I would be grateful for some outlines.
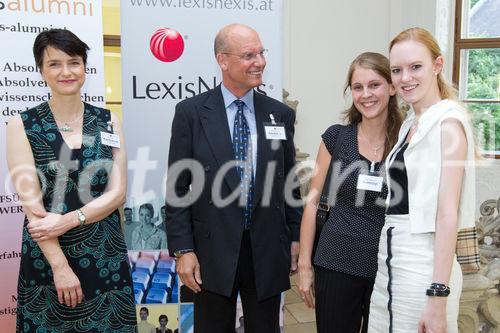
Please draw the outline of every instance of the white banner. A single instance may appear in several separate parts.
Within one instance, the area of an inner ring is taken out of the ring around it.
[[[263,45],[269,50],[264,78],[264,85],[258,89],[280,101],[282,97],[282,2],[273,0],[254,1],[250,0],[203,1],[143,0],[123,0],[121,4],[121,38],[124,129],[127,141],[129,165],[129,180],[127,206],[132,208],[133,221],[138,219],[138,207],[145,202],[153,204],[155,213],[154,220],[161,222],[160,209],[164,201],[166,165],[172,120],[176,103],[212,88],[221,82],[220,71],[214,56],[213,45],[216,33],[225,25],[236,22],[247,24],[259,32]]]
[[[82,100],[98,106],[104,106],[104,89],[102,11],[100,1],[76,1],[68,0],[46,1],[19,1],[7,0],[0,2],[0,43],[2,47],[0,54],[0,219],[0,270],[2,274],[2,287],[0,293],[0,325],[2,332],[15,332],[16,287],[19,270],[19,258],[21,246],[21,228],[24,215],[17,195],[9,182],[5,154],[6,146],[5,129],[8,118],[50,99],[50,93],[36,66],[32,52],[33,42],[39,32],[53,28],[65,28],[70,30],[91,47],[88,58],[86,83],[82,91]]]
[[[220,70],[214,56],[214,39],[218,31],[224,26],[231,23],[242,23],[253,27],[260,35],[264,47],[269,50],[263,85],[257,89],[278,100],[282,100],[282,0],[202,0],[198,1],[184,0],[121,0],[121,37],[123,104],[124,126],[129,164],[128,193],[126,209],[125,235],[129,249],[136,248],[136,230],[140,224],[136,222],[148,214],[138,207],[146,203],[153,206],[152,220],[158,228],[163,228],[161,208],[164,204],[166,168],[171,128],[176,104],[180,101],[216,87],[221,81]],[[182,305],[179,316],[183,332],[192,329],[192,307]],[[143,290],[140,283],[133,283],[136,290],[136,302],[142,304],[149,303],[147,296],[151,290]],[[174,283],[169,302],[176,302],[178,283]],[[133,281],[143,280],[143,275],[133,271]]]

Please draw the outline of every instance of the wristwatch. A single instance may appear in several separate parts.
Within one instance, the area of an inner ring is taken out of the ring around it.
[[[174,252],[174,256],[177,260],[179,258],[184,254],[194,252],[194,250],[192,249],[181,249],[183,250],[179,250]]]
[[[432,283],[429,289],[426,290],[426,295],[429,296],[444,297],[448,297],[450,293],[450,288],[444,284],[436,283]]]
[[[80,227],[84,225],[86,221],[86,217],[84,213],[79,209],[76,210],[76,211],[78,215],[78,220],[80,224],[79,225]]]

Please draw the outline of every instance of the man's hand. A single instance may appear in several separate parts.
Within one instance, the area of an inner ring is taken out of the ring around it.
[[[291,260],[290,275],[293,275],[297,273],[298,264],[298,260],[299,250],[300,249],[298,241],[292,241],[291,244]]]
[[[200,286],[202,283],[200,269],[200,265],[194,252],[190,252],[181,255],[177,260],[176,269],[179,276],[183,284],[189,288],[195,293],[202,291]]]

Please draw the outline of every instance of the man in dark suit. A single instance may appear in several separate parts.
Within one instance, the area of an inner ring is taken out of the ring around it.
[[[285,188],[285,181],[294,179],[295,150],[293,141],[295,114],[289,107],[254,90],[262,84],[262,75],[266,64],[265,51],[256,30],[240,24],[231,24],[221,29],[216,37],[214,48],[217,61],[221,69],[223,82],[217,88],[178,103],[172,125],[167,186],[167,230],[169,251],[177,257],[177,271],[182,282],[194,292],[194,329],[196,333],[222,333],[235,331],[236,302],[239,293],[241,297],[247,333],[279,333],[280,292],[290,288],[289,273],[295,271],[298,251],[299,227],[302,209],[297,203],[300,199],[299,188]]]

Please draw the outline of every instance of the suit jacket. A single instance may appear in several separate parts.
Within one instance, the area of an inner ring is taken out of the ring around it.
[[[172,127],[168,165],[167,189],[166,204],[168,246],[170,253],[183,249],[194,249],[200,264],[203,288],[209,291],[227,296],[232,292],[243,230],[243,208],[236,199],[224,207],[217,207],[212,196],[212,189],[215,181],[215,189],[224,199],[234,191],[239,191],[240,178],[235,167],[231,167],[220,180],[216,176],[225,163],[235,159],[222,93],[219,87],[181,102],[177,104]],[[295,149],[293,141],[295,114],[289,107],[260,93],[254,92],[254,104],[258,139],[257,146],[257,161],[254,190],[254,208],[252,212],[252,225],[250,231],[257,293],[259,300],[271,297],[289,288],[290,246],[292,240],[298,241],[302,207],[292,207],[285,202],[284,187],[287,176],[295,164]],[[172,164],[184,159],[192,159],[199,162],[198,169],[204,176],[203,189],[190,185],[196,183],[190,171],[184,171],[173,178]],[[265,138],[264,123],[269,122],[272,113],[276,122],[285,124],[287,140],[274,142]],[[174,191],[178,197],[202,191],[198,198],[185,207],[174,205],[171,199]],[[296,199],[300,199],[300,193],[297,187],[291,194]]]

